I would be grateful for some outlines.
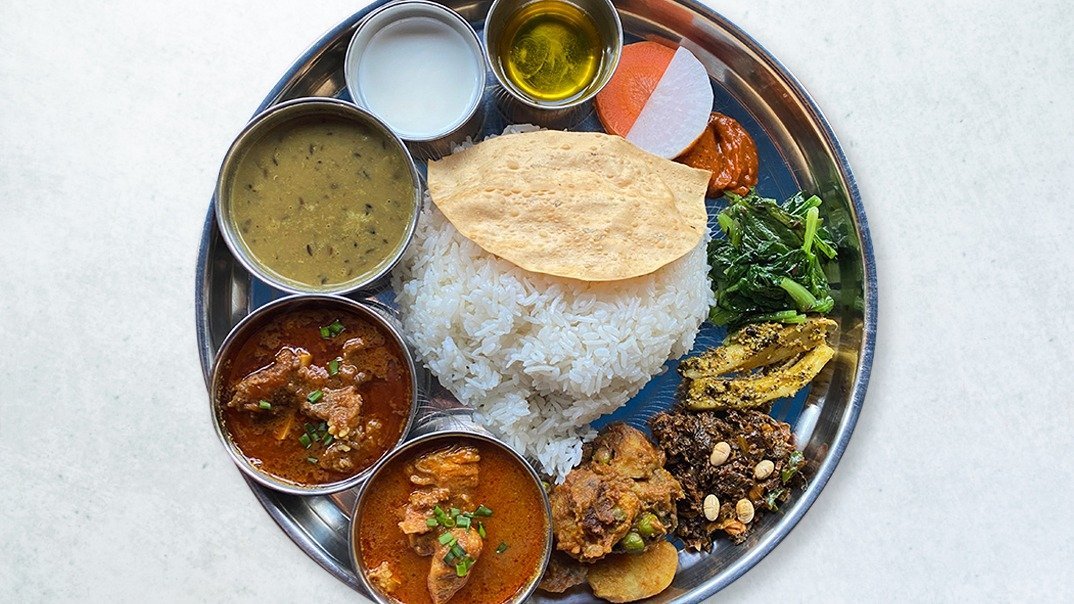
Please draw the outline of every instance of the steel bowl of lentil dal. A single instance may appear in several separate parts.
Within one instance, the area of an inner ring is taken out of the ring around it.
[[[289,293],[322,293],[343,294],[366,288],[388,273],[402,256],[413,234],[421,205],[421,180],[405,144],[377,117],[349,103],[330,98],[301,98],[276,105],[255,116],[236,138],[224,158],[216,186],[215,205],[216,220],[226,245],[247,270],[272,286]]]

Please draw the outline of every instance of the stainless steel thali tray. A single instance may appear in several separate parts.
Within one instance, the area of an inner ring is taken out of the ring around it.
[[[652,600],[660,602],[698,602],[728,585],[770,552],[795,526],[825,486],[848,443],[863,403],[873,356],[877,311],[876,270],[865,212],[849,166],[830,127],[799,83],[751,37],[711,9],[691,0],[616,0],[627,42],[639,39],[661,39],[687,47],[705,64],[715,88],[715,109],[740,121],[756,141],[760,158],[759,193],[781,199],[801,189],[822,196],[833,221],[844,220],[856,236],[851,248],[841,251],[833,292],[841,302],[832,315],[842,326],[835,359],[807,391],[773,406],[772,415],[793,425],[816,471],[806,490],[796,493],[780,513],[767,515],[746,543],[737,547],[721,541],[710,554],[680,553],[680,569],[671,587]],[[207,381],[215,353],[232,326],[252,310],[284,294],[251,277],[231,255],[220,236],[210,204],[201,241],[196,280],[196,321],[200,361]],[[291,539],[327,571],[359,592],[363,591],[350,565],[347,538],[353,490],[329,497],[304,497],[273,492],[246,479],[260,502]],[[347,97],[342,66],[350,37],[361,18],[389,0],[378,0],[335,27],[303,54],[268,95],[255,113],[287,99],[308,96]],[[655,409],[668,406],[675,384],[672,372],[665,372],[608,420],[620,419],[641,427]],[[445,1],[481,31],[490,1]],[[500,132],[507,123],[489,86],[484,133]],[[438,385],[427,386],[425,413],[457,405]],[[718,344],[725,332],[706,325],[698,336],[695,351]],[[600,129],[590,107],[571,125],[571,129]],[[391,308],[393,296],[387,284],[365,294]],[[551,598],[538,592],[537,601],[582,601],[582,594]],[[710,201],[710,211],[720,204]]]

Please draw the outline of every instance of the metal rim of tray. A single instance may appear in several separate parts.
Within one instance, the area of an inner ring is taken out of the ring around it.
[[[867,218],[857,185],[845,154],[823,114],[802,85],[776,58],[748,34],[715,11],[695,0],[674,0],[679,4],[704,16],[720,28],[729,32],[779,76],[798,104],[817,127],[835,160],[849,199],[860,244],[863,273],[863,326],[855,375],[850,391],[848,404],[841,418],[831,446],[806,488],[792,507],[781,516],[777,524],[726,568],[697,585],[673,601],[680,602],[700,602],[732,583],[770,553],[793,529],[815,501],[832,475],[848,445],[864,402],[874,356],[878,305],[876,264]],[[308,533],[298,529],[291,517],[272,500],[273,494],[243,475],[257,499],[277,524],[307,555],[341,581],[355,589],[361,587],[352,572],[327,556]],[[200,361],[207,387],[215,350],[209,338],[209,328],[206,310],[207,265],[214,224],[214,199],[209,206],[200,242],[195,281],[195,317]],[[326,50],[328,44],[353,27],[367,14],[391,0],[376,0],[330,30],[304,52],[268,94],[254,115],[278,101],[291,84],[303,77],[305,69]]]

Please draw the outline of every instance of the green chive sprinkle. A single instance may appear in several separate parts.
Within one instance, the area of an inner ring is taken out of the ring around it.
[[[441,525],[442,525],[448,528],[454,528],[456,524],[455,525],[455,520],[450,517],[446,512],[438,506],[435,506],[434,510],[434,514]]]
[[[489,517],[493,515],[493,513],[491,509],[483,505],[479,505],[479,506],[474,513],[475,515]]]
[[[260,400],[258,404],[259,408],[263,410],[269,410],[273,407],[272,406],[270,402],[265,400]]]
[[[451,507],[453,508],[450,508],[449,515],[453,517],[458,516],[462,513],[461,512],[458,508]]]
[[[306,448],[310,448],[312,441],[309,434],[307,432],[306,434],[302,434],[299,438],[300,443]]]
[[[426,525],[429,527],[434,527],[438,525],[439,524],[436,518],[427,518],[426,521]]]
[[[497,554],[501,554],[507,550],[508,546],[505,542],[501,542],[497,548],[496,547],[496,552]]]
[[[457,541],[455,537],[449,532],[445,532],[439,536],[438,540],[441,544],[446,545],[453,545]]]
[[[461,515],[456,517],[456,525],[461,528],[469,528],[471,525],[471,519]]]
[[[320,334],[323,339],[330,339],[331,335],[330,331],[328,327],[321,327],[320,330]]]
[[[321,440],[324,445],[329,445],[334,441],[334,437],[333,435],[329,433],[325,433],[322,438]]]
[[[486,531],[483,525],[483,523],[479,522],[477,526],[478,533],[482,539],[486,538],[487,536]]]
[[[345,328],[343,324],[337,319],[331,324],[327,328],[332,336],[338,335],[339,333],[343,332]]]
[[[315,404],[323,398],[323,392],[320,390],[315,390],[308,395],[307,398],[308,401]]]
[[[436,519],[440,524],[444,524],[446,519],[446,515],[443,511],[439,506],[435,506],[433,512]]]
[[[340,361],[339,359],[334,359],[328,363],[328,372],[330,376],[334,376],[339,373]]]
[[[457,576],[462,577],[466,575],[475,562],[476,561],[468,556],[465,556],[455,565]]]
[[[451,546],[450,552],[456,557],[461,557],[466,556],[466,552],[457,542]]]

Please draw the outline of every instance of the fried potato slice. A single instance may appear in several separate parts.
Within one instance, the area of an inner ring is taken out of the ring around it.
[[[618,554],[609,556],[592,565],[589,571],[587,580],[595,596],[613,603],[630,602],[654,596],[668,587],[673,580],[678,567],[678,554],[674,545],[666,541],[662,541],[646,551],[639,554]]]

